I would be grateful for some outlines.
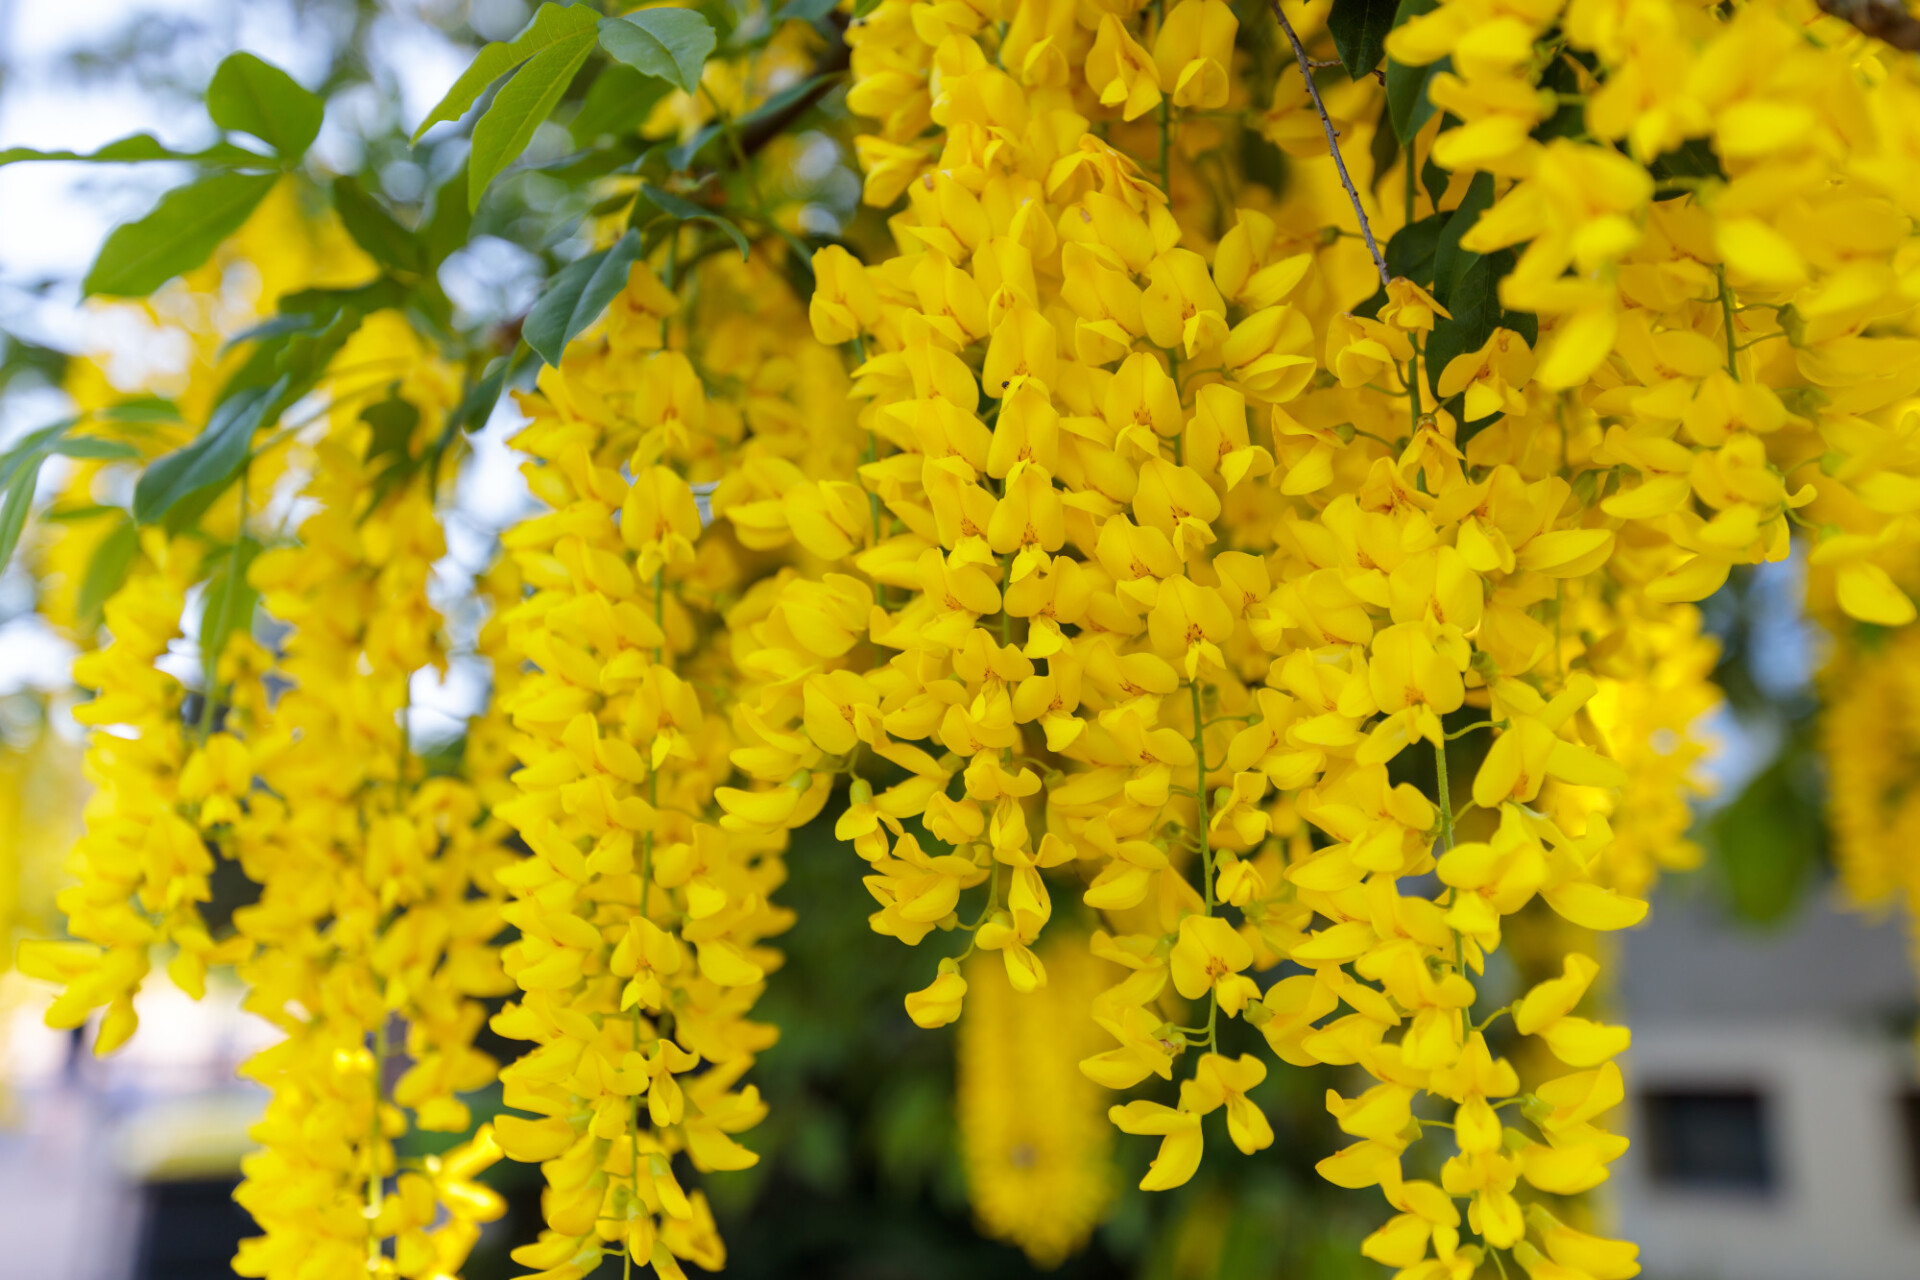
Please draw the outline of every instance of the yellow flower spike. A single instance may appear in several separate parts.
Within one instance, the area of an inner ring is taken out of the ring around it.
[[[672,1172],[744,1167],[762,1103],[741,1081],[772,1033],[748,1021],[782,927],[780,850],[869,754],[904,772],[852,786],[834,833],[853,846],[874,929],[912,945],[968,919],[1009,1007],[1079,1012],[1108,1048],[1071,1047],[1087,1089],[1164,1078],[1196,1032],[1166,1023],[1165,989],[1253,1022],[1280,1060],[1361,1072],[1337,1113],[1360,1140],[1319,1166],[1339,1186],[1381,1186],[1393,1216],[1360,1249],[1418,1280],[1471,1280],[1497,1246],[1537,1280],[1631,1274],[1633,1253],[1541,1217],[1532,1199],[1593,1189],[1625,1143],[1592,1123],[1623,1087],[1610,1062],[1628,1034],[1575,1014],[1595,974],[1581,961],[1522,996],[1514,1020],[1571,1069],[1509,1112],[1519,1081],[1467,1019],[1486,960],[1535,896],[1583,929],[1637,922],[1658,872],[1699,856],[1683,837],[1714,659],[1692,603],[1809,530],[1811,608],[1834,625],[1833,801],[1848,884],[1869,901],[1903,889],[1893,771],[1920,473],[1911,463],[1911,87],[1858,39],[1817,44],[1772,0],[1733,10],[1438,6],[1387,37],[1396,62],[1428,68],[1425,178],[1365,196],[1329,161],[1396,122],[1373,83],[1242,56],[1222,0],[1150,6],[885,1],[849,26],[851,143],[880,234],[814,255],[814,296],[790,296],[781,245],[738,261],[688,249],[635,266],[605,315],[539,376],[513,443],[541,512],[506,529],[483,643],[495,690],[455,769],[430,779],[398,737],[412,673],[462,658],[423,590],[443,552],[433,487],[368,465],[379,435],[357,396],[391,394],[416,410],[407,456],[439,440],[464,383],[394,308],[368,319],[327,377],[298,530],[225,497],[182,536],[149,526],[103,619],[113,641],[76,664],[98,793],[62,905],[86,950],[22,956],[65,985],[49,1016],[73,1026],[104,1007],[111,1045],[162,941],[185,989],[230,962],[289,1036],[247,1068],[274,1091],[241,1199],[263,1224],[240,1270],[454,1274],[490,1207],[442,1176],[392,1169],[402,1129],[456,1124],[493,1068],[471,1044],[478,1000],[519,993],[492,1021],[531,1049],[501,1075],[510,1153],[545,1157],[547,1234],[520,1261],[572,1280],[614,1248],[670,1277],[725,1261],[704,1200]],[[185,605],[237,528],[268,544],[249,574],[287,639],[273,655],[236,636],[203,686],[164,671]],[[1149,1184],[1186,1180],[1201,1157],[1199,1114],[1224,1107],[1237,1145],[1265,1141],[1246,1066],[1206,1052],[1173,1109],[1128,1112],[1167,1141]],[[711,58],[706,95],[674,95],[641,130],[692,135],[756,109],[812,60],[805,24],[787,23],[757,63]],[[292,204],[237,239],[268,309],[287,291],[358,283],[374,268],[335,228],[316,239],[324,269],[282,263]],[[1389,784],[1388,761],[1445,746],[1442,719],[1471,705],[1481,748],[1466,831],[1437,793]],[[347,1116],[348,1170],[308,1191],[350,1210],[337,1237],[291,1213],[294,1142],[318,1114]],[[1449,1099],[1457,1151],[1434,1184],[1401,1179],[1414,1090]],[[1459,210],[1430,286],[1390,275],[1370,250],[1403,221],[1428,228]],[[98,534],[84,516],[46,534],[50,617],[67,614]],[[198,911],[223,860],[241,859],[264,892],[217,944]],[[1221,139],[1236,115],[1298,161],[1284,191],[1259,190]],[[1068,885],[1109,920],[1074,962],[1041,940]],[[182,411],[216,400],[221,335],[196,318]],[[905,1000],[916,1023],[957,1021],[965,982],[951,967]],[[1542,87],[1556,41],[1581,65],[1578,106]],[[412,1065],[389,1094],[379,1061],[398,1012]],[[1710,179],[1652,170],[1687,141],[1713,152]],[[271,450],[248,464],[253,491],[280,493],[288,456]],[[1591,138],[1533,138],[1557,107],[1583,116]],[[1454,239],[1494,312],[1467,317]],[[99,470],[81,459],[57,503],[92,502]],[[798,152],[790,136],[746,157],[763,178]],[[113,404],[94,370],[73,379],[84,413]],[[210,296],[233,249],[221,249],[180,301]],[[1470,353],[1451,345],[1471,318],[1502,326]],[[1068,975],[1098,960],[1120,977],[1097,993]],[[1378,315],[1343,314],[1381,284]]]

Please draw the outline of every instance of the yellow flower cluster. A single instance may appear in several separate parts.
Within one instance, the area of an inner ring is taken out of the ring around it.
[[[249,780],[243,751],[231,734],[203,735],[184,718],[185,691],[178,678],[154,666],[175,639],[197,564],[195,548],[151,530],[123,588],[104,607],[111,641],[75,663],[75,682],[98,692],[73,712],[79,722],[104,728],[91,737],[82,771],[94,790],[86,805],[86,830],[69,856],[69,871],[77,880],[56,899],[75,942],[23,942],[19,956],[22,972],[63,985],[46,1017],[52,1027],[79,1027],[96,1007],[107,1006],[95,1040],[97,1052],[109,1052],[125,1042],[139,1024],[132,1000],[148,972],[152,948],[170,943],[177,948],[171,975],[188,992],[201,991],[208,962],[237,959],[238,938],[215,944],[199,906],[210,898],[214,856],[205,833],[231,824]]]
[[[808,821],[827,799],[825,786],[754,795],[725,787],[744,730],[714,698],[738,677],[723,637],[755,609],[751,597],[721,611],[741,590],[740,547],[703,534],[702,489],[785,479],[806,447],[807,409],[830,406],[839,369],[830,352],[793,353],[801,311],[763,263],[702,272],[700,312],[680,323],[681,302],[645,264],[636,265],[599,335],[574,345],[521,404],[532,421],[513,441],[534,494],[552,509],[511,529],[505,541],[530,592],[504,615],[509,647],[533,667],[502,705],[513,724],[517,795],[499,807],[533,855],[501,875],[514,897],[503,914],[521,933],[503,957],[522,995],[493,1021],[497,1031],[535,1046],[503,1072],[506,1104],[535,1117],[502,1116],[496,1133],[509,1156],[543,1163],[546,1233],[515,1258],[556,1280],[590,1274],[608,1251],[677,1278],[682,1259],[717,1270],[726,1257],[703,1191],[684,1189],[672,1163],[682,1152],[698,1171],[746,1169],[759,1158],[733,1138],[765,1114],[757,1089],[740,1081],[776,1032],[747,1018],[780,954],[762,944],[792,921],[770,898],[784,877],[786,829]]]
[[[1786,558],[1798,528],[1830,615],[1885,629],[1912,622],[1920,463],[1907,424],[1919,390],[1920,73],[1802,0],[1705,7],[1668,0],[1406,0],[1383,83],[1323,72],[1348,42],[1324,4],[1236,9],[1220,0],[877,0],[846,26],[865,203],[891,216],[814,255],[810,303],[791,293],[790,211],[765,206],[738,130],[819,43],[813,27],[788,22],[764,61],[710,61],[701,93],[664,97],[646,133],[725,131],[758,238],[744,263],[712,229],[722,190],[642,188],[629,214],[643,251],[611,305],[521,397],[523,474],[544,510],[505,532],[481,646],[495,685],[453,768],[428,771],[409,741],[409,682],[448,656],[427,579],[444,552],[435,477],[458,381],[396,312],[375,314],[332,363],[330,416],[300,491],[301,524],[245,574],[285,633],[268,650],[237,626],[195,700],[161,667],[197,584],[232,585],[288,454],[267,446],[245,466],[228,534],[140,532],[128,580],[104,607],[111,642],[80,660],[95,795],[64,904],[76,941],[28,949],[22,967],[66,984],[53,1018],[71,1026],[105,1005],[100,1046],[121,1042],[155,947],[187,990],[230,961],[286,1038],[247,1068],[275,1091],[240,1195],[267,1231],[238,1260],[245,1275],[450,1277],[499,1203],[472,1177],[497,1154],[542,1164],[544,1233],[515,1258],[551,1280],[584,1278],[612,1255],[670,1278],[726,1259],[706,1196],[684,1176],[754,1164],[739,1136],[766,1110],[747,1073],[778,1032],[751,1019],[791,914],[776,903],[789,832],[827,811],[861,871],[873,930],[910,946],[951,938],[903,1005],[921,1028],[958,1023],[966,1166],[982,1227],[1049,1264],[1083,1243],[1107,1201],[1096,1088],[1118,1130],[1161,1140],[1141,1187],[1163,1191],[1193,1178],[1213,1129],[1247,1155],[1275,1142],[1262,1102],[1271,1064],[1348,1066],[1360,1088],[1325,1105],[1351,1143],[1318,1164],[1342,1188],[1378,1188],[1392,1212],[1360,1248],[1405,1280],[1468,1280],[1488,1265],[1541,1280],[1627,1280],[1637,1250],[1563,1223],[1551,1207],[1602,1184],[1626,1143],[1601,1125],[1622,1098],[1627,1029],[1594,1021],[1588,934],[1636,924],[1658,874],[1699,860],[1686,835],[1716,652],[1695,606],[1739,567]],[[1836,769],[1838,826],[1861,895],[1920,884],[1887,834],[1904,747]],[[407,1128],[467,1129],[462,1093],[490,1080],[480,999],[513,993],[491,1026],[529,1049],[499,1073],[507,1112],[452,1156],[401,1169],[392,1144]],[[1833,713],[1835,742],[1906,742],[1909,701],[1896,664],[1875,660]],[[201,909],[223,858],[261,887],[227,929]],[[1488,957],[1519,934],[1524,984],[1504,994]],[[227,358],[202,341],[188,401]]]
[[[1835,854],[1847,892],[1862,906],[1879,906],[1898,899],[1911,909],[1920,903],[1920,865],[1911,836],[1920,833],[1920,799],[1912,785],[1913,771],[1920,762],[1920,693],[1913,658],[1920,634],[1909,628],[1879,639],[1877,646],[1849,645],[1837,656],[1824,678],[1834,692],[1823,713],[1822,743],[1829,770],[1829,808]]]
[[[1365,1248],[1409,1276],[1467,1276],[1495,1249],[1537,1275],[1631,1275],[1633,1249],[1579,1235],[1521,1196],[1590,1189],[1625,1145],[1592,1123],[1624,1096],[1615,1057],[1628,1034],[1575,1015],[1596,972],[1584,955],[1504,1009],[1473,1016],[1477,975],[1508,917],[1537,897],[1584,929],[1632,925],[1657,868],[1690,865],[1685,800],[1714,652],[1693,609],[1735,566],[1784,557],[1797,510],[1818,498],[1861,507],[1852,529],[1815,528],[1814,562],[1837,565],[1841,608],[1871,622],[1912,616],[1879,560],[1903,548],[1916,490],[1897,428],[1878,425],[1919,379],[1903,330],[1870,322],[1908,310],[1907,193],[1897,185],[1910,84],[1839,27],[1846,57],[1803,40],[1811,6],[1750,4],[1729,15],[1655,1],[1511,7],[1452,0],[1399,25],[1386,49],[1406,69],[1451,60],[1427,81],[1436,108],[1368,213],[1382,231],[1480,203],[1446,244],[1452,281],[1512,248],[1493,312],[1540,327],[1538,346],[1503,318],[1479,348],[1421,359],[1454,316],[1413,280],[1359,275],[1332,178],[1366,172],[1370,137],[1343,131],[1344,162],[1275,194],[1219,161],[1220,115],[1234,98],[1236,18],[1213,0],[1154,8],[882,2],[850,30],[869,204],[907,203],[891,224],[898,253],[867,268],[834,249],[816,258],[815,335],[859,347],[855,392],[875,447],[856,484],[818,472],[781,501],[793,538],[863,574],[787,583],[781,596],[833,622],[829,634],[766,635],[804,695],[756,711],[811,743],[780,765],[853,770],[853,801],[838,831],[870,865],[875,929],[911,944],[958,924],[1027,992],[1048,981],[1034,944],[1054,911],[1045,870],[1106,919],[1091,946],[1124,975],[1091,1009],[1118,1045],[1084,1064],[1102,1084],[1128,1089],[1200,1048],[1174,1107],[1143,1099],[1113,1109],[1119,1127],[1164,1138],[1146,1188],[1184,1183],[1201,1159],[1202,1117],[1224,1107],[1232,1141],[1251,1152],[1272,1139],[1249,1094],[1267,1067],[1217,1052],[1221,1016],[1248,1018],[1285,1062],[1358,1064],[1378,1083],[1328,1106],[1356,1143],[1321,1165],[1335,1183],[1380,1187],[1399,1213]],[[1571,1069],[1525,1092],[1486,1034],[1502,1013]],[[1431,1122],[1420,1096],[1450,1105],[1455,1148],[1438,1184],[1404,1179],[1400,1158]],[[962,1016],[965,971],[949,961],[907,1010],[928,1027]],[[1490,735],[1469,786],[1453,792],[1445,743],[1476,729]],[[1392,781],[1388,768],[1412,747],[1433,755],[1437,791]],[[1283,72],[1266,136],[1298,146]],[[1355,84],[1335,112],[1378,118],[1381,94]],[[907,776],[878,791],[859,774],[861,756]],[[1248,975],[1284,959],[1310,971],[1268,985]],[[962,925],[960,896],[984,882],[988,900]],[[1315,830],[1307,843],[1272,838],[1297,815]],[[1565,102],[1584,124],[1545,129]],[[1439,893],[1402,889],[1433,872]]]
[[[1014,991],[994,957],[976,954],[966,968],[969,999],[957,1046],[957,1118],[968,1185],[982,1232],[1020,1246],[1037,1267],[1054,1267],[1079,1250],[1099,1223],[1112,1196],[1112,1130],[1104,1123],[1102,1091],[1079,1071],[1079,1059],[1098,1047],[1099,1033],[1085,1015],[1104,983],[1100,965],[1079,937],[1049,938],[1044,948],[1049,984],[1025,998]]]
[[[427,598],[428,573],[445,550],[427,472],[383,495],[369,425],[350,408],[336,413],[305,494],[317,505],[291,545],[263,551],[248,573],[269,615],[291,626],[271,673],[292,686],[257,711],[248,773],[260,783],[240,823],[239,864],[261,888],[258,902],[235,911],[235,925],[254,950],[238,971],[250,988],[246,1006],[287,1033],[242,1068],[273,1091],[264,1117],[252,1131],[265,1149],[242,1162],[246,1177],[236,1195],[266,1233],[244,1243],[234,1266],[241,1275],[368,1274],[455,1276],[485,1223],[505,1210],[499,1198],[470,1178],[501,1154],[485,1131],[465,1148],[401,1172],[391,1145],[409,1126],[458,1133],[470,1128],[469,1108],[455,1096],[491,1082],[496,1063],[472,1044],[486,1017],[479,999],[510,991],[493,942],[503,923],[501,872],[509,858],[500,821],[485,814],[476,786],[456,772],[430,777],[408,742],[412,674],[444,662],[442,623]],[[427,449],[457,389],[396,316],[376,316],[340,356],[342,368],[370,369],[378,352],[395,366],[383,388],[419,413],[408,457]],[[359,403],[345,381],[333,388],[337,405]]]
[[[238,1195],[265,1233],[242,1244],[235,1269],[254,1276],[453,1276],[502,1201],[472,1177],[501,1155],[487,1130],[448,1154],[398,1168],[393,1144],[410,1128],[462,1132],[472,1124],[460,1095],[491,1082],[496,1064],[472,1044],[486,1017],[479,999],[512,989],[499,963],[506,830],[486,809],[503,781],[500,755],[477,725],[464,761],[430,771],[410,750],[407,710],[414,673],[445,662],[441,620],[427,599],[429,572],[445,551],[427,458],[459,386],[399,315],[374,315],[337,355],[324,434],[309,452],[296,541],[250,555],[269,535],[266,490],[290,469],[286,449],[244,464],[223,545],[208,548],[206,534],[141,529],[125,582],[103,607],[110,643],[76,663],[76,681],[100,691],[75,714],[94,727],[85,773],[95,789],[61,905],[77,941],[23,945],[23,969],[66,984],[49,1020],[75,1026],[92,1005],[108,1004],[95,1049],[108,1053],[135,1028],[132,1000],[155,948],[172,950],[168,976],[197,998],[210,964],[233,964],[248,988],[246,1006],[285,1034],[242,1069],[271,1092]],[[264,207],[218,271],[259,258],[275,293],[300,284],[297,223],[277,199]],[[191,695],[164,667],[195,585],[208,603],[199,618],[203,685]],[[218,375],[207,315],[182,322],[201,348],[182,398],[189,401]],[[363,409],[383,399],[408,417],[406,438],[381,441]],[[254,591],[278,627],[275,653],[251,637]],[[231,871],[219,920],[206,911],[221,863]],[[235,907],[233,882],[257,889],[256,901]],[[81,497],[95,474],[85,467],[74,480]]]

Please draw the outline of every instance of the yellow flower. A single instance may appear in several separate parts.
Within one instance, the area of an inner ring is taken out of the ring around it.
[[[1235,928],[1221,918],[1212,916],[1188,916],[1180,923],[1179,936],[1170,956],[1169,969],[1175,987],[1183,997],[1192,1000],[1213,993],[1221,1008],[1229,1014],[1237,1014],[1247,1001],[1260,995],[1257,985],[1240,973],[1253,961],[1251,947]]]

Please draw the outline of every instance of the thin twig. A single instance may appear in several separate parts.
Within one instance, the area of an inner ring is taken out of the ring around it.
[[[1282,8],[1280,0],[1269,0],[1276,19],[1292,45],[1310,95],[1322,122],[1330,150],[1340,177],[1352,203],[1363,236],[1374,261],[1383,287],[1389,283],[1390,275],[1382,254],[1376,242],[1356,188],[1349,175],[1339,148],[1337,134],[1319,93],[1312,74],[1313,64]]]
[[[1828,14],[1848,23],[1869,36],[1880,39],[1894,48],[1909,52],[1920,51],[1920,21],[1915,18],[1896,0],[1816,0],[1818,7]]]

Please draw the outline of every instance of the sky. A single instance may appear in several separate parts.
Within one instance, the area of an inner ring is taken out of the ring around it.
[[[0,145],[85,151],[132,132],[149,131],[173,147],[200,147],[216,138],[199,108],[110,72],[76,77],[69,55],[131,29],[149,31],[143,53],[184,85],[203,85],[226,54],[243,49],[272,62],[311,87],[325,73],[329,51],[346,33],[328,28],[324,15],[300,17],[294,4],[247,0],[0,0]],[[111,227],[145,213],[161,192],[188,176],[185,166],[23,163],[0,167],[0,328],[69,352],[110,353],[115,372],[166,356],[127,314],[105,315],[80,303],[78,283]],[[510,36],[524,24],[529,8],[522,0],[389,0],[370,41],[380,58],[379,73],[397,91],[401,121],[408,127],[425,116],[472,57],[422,16],[465,16],[475,30],[488,37]],[[524,487],[504,443],[517,418],[506,403],[476,443],[448,535],[453,555],[444,570],[450,584],[490,555],[492,529],[527,503]],[[64,689],[72,648],[24,612],[27,585],[17,572],[0,581],[0,695],[26,687]],[[495,240],[460,255],[443,278],[451,298],[475,311],[526,303],[536,281],[521,251]],[[359,166],[354,120],[388,109],[379,91],[366,87],[336,97],[313,152],[322,168],[344,172]],[[0,446],[68,413],[64,395],[37,390],[0,399]],[[452,689],[436,689],[428,678],[417,691],[427,705],[444,704],[446,724],[423,715],[424,731],[446,730],[456,709],[478,695],[471,672],[454,671]],[[200,37],[167,36],[165,23],[186,18],[206,28]],[[57,459],[42,477],[42,497],[60,482]]]

